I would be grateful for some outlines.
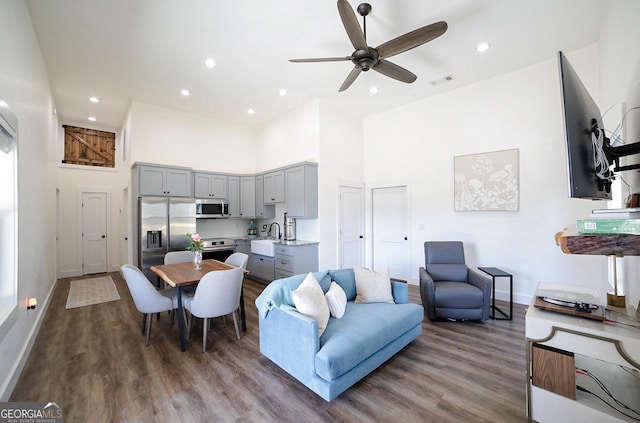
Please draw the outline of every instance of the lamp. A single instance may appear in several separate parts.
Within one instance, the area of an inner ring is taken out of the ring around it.
[[[37,304],[37,298],[33,297],[31,297],[30,299],[29,297],[27,304],[27,308],[28,310],[32,310],[36,308]]]
[[[608,256],[612,259],[612,265],[614,285],[614,293],[608,292],[607,295],[607,305],[615,307],[626,307],[626,299],[625,295],[618,293],[618,288],[617,265],[617,259],[618,257],[622,258],[624,256],[613,255]]]

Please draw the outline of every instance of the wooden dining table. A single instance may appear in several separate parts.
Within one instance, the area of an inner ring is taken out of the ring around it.
[[[150,270],[171,286],[176,288],[178,304],[178,316],[180,340],[180,345],[182,352],[186,351],[186,346],[184,330],[184,315],[182,301],[183,290],[188,287],[195,287],[206,273],[213,271],[226,270],[235,268],[235,266],[213,259],[202,260],[201,269],[195,270],[193,263],[189,262],[151,266]],[[242,289],[240,300],[242,330],[246,332],[246,321],[243,290]],[[245,274],[249,273],[245,269]]]

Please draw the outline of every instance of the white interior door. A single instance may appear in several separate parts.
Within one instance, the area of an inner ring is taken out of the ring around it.
[[[107,271],[107,194],[104,192],[82,192],[82,233],[83,255],[83,275],[98,273],[102,273]]]
[[[340,186],[340,190],[339,241],[339,264],[340,268],[363,267],[364,247],[364,222],[363,189],[360,187]]]
[[[389,267],[391,277],[408,280],[411,274],[410,263],[410,248],[408,240],[409,220],[408,215],[407,186],[375,188],[372,191],[372,223],[373,245],[373,270],[380,270]]]

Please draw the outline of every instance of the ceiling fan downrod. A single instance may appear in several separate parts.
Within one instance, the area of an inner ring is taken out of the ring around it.
[[[372,8],[372,6],[368,3],[361,3],[357,8],[358,13],[363,17],[363,33],[365,40],[367,39],[366,32],[366,16],[371,12]]]

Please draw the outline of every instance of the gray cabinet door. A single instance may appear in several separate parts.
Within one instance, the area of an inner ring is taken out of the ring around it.
[[[140,195],[157,196],[162,196],[166,195],[165,183],[166,175],[166,169],[161,167],[141,166],[140,165],[139,170],[140,183],[139,190]]]
[[[244,176],[240,178],[240,216],[244,218],[252,218],[256,217],[256,196],[255,192],[256,188],[255,177],[251,176]]]
[[[309,165],[300,165],[285,170],[286,182],[286,200],[287,216],[295,218],[318,218],[318,186],[317,167]]]
[[[285,201],[285,176],[284,171],[276,171],[264,175],[264,203],[266,204],[281,203]]]
[[[168,168],[166,171],[166,181],[167,195],[174,197],[191,197],[191,172],[186,170]]]
[[[228,175],[212,174],[211,177],[211,197],[213,198],[228,199]]]
[[[228,179],[228,205],[229,217],[240,217],[240,177],[230,176]]]
[[[265,281],[270,282],[274,280],[275,273],[274,270],[274,257],[269,257],[256,254],[251,254],[249,261],[249,266],[248,268],[251,276],[259,279]]]
[[[196,198],[210,198],[211,189],[210,188],[211,179],[209,174],[195,173],[194,176],[194,194]]]

